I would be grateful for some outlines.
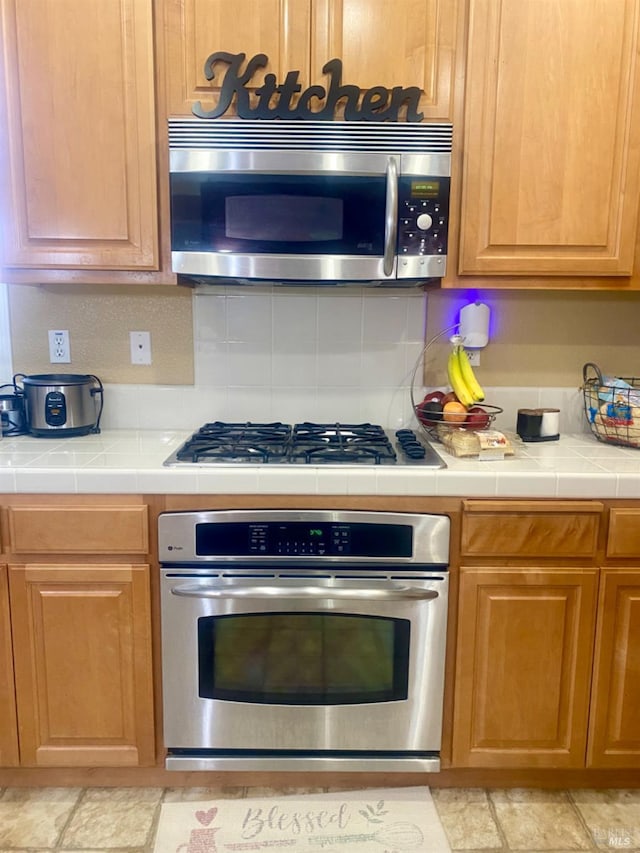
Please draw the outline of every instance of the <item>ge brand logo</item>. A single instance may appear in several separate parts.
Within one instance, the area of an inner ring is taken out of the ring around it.
[[[175,545],[168,545],[167,548],[168,551],[172,551],[174,550],[178,551],[183,550],[183,546]]]

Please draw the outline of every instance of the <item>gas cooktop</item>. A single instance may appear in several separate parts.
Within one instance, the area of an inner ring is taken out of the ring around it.
[[[426,440],[411,429],[403,429],[393,432],[385,430],[382,426],[368,423],[359,424],[317,423],[305,422],[293,425],[281,423],[225,422],[206,423],[165,461],[163,465],[171,467],[187,465],[204,466],[240,464],[371,465],[415,465],[431,468],[445,468],[446,464]]]

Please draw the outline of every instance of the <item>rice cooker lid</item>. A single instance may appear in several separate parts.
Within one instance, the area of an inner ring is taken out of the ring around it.
[[[93,384],[95,380],[94,376],[79,374],[41,374],[37,375],[24,376],[22,379],[24,385],[40,386],[59,385],[76,385]]]

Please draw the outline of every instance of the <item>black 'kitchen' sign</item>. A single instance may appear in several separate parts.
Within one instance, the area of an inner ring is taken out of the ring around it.
[[[303,91],[298,81],[300,71],[289,71],[282,83],[278,84],[274,73],[265,74],[263,85],[253,91],[258,101],[252,107],[247,87],[257,69],[267,66],[269,60],[265,54],[257,54],[247,62],[245,70],[241,73],[241,67],[246,57],[244,53],[234,54],[220,51],[210,55],[206,61],[204,71],[206,78],[213,81],[215,74],[214,66],[221,62],[228,66],[221,85],[218,103],[212,110],[205,110],[200,101],[193,106],[193,113],[199,117],[209,119],[218,118],[228,110],[235,96],[237,114],[240,119],[334,120],[337,103],[344,100],[344,117],[346,121],[398,121],[400,109],[406,104],[406,122],[420,122],[424,114],[417,111],[422,90],[417,87],[396,87],[389,89],[379,85],[363,91],[356,85],[342,85],[342,60],[333,58],[323,66],[322,72],[330,77],[329,88],[319,85],[313,85]],[[293,97],[300,94],[294,106]]]

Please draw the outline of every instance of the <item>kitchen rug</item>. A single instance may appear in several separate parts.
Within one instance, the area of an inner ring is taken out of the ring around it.
[[[235,853],[242,851],[290,851],[294,853],[406,853],[450,853],[450,848],[427,786],[287,796],[190,802],[162,803],[154,853]]]

